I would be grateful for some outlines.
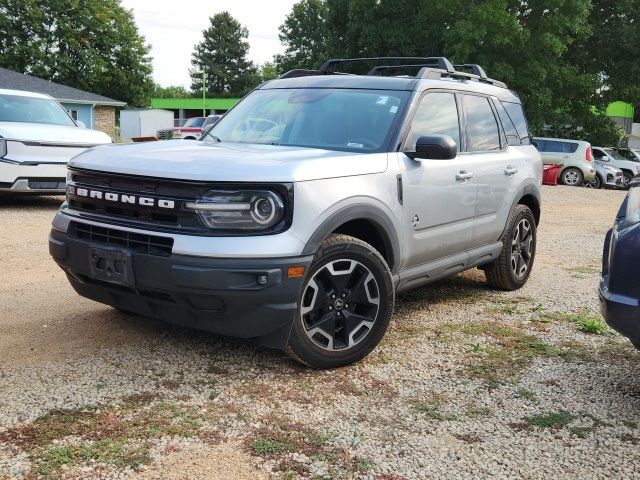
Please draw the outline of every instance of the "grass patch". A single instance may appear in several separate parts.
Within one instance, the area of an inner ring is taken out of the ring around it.
[[[515,397],[530,401],[535,401],[538,399],[537,398],[536,394],[532,391],[528,389],[524,388],[518,388],[515,392]]]
[[[576,426],[578,427],[574,427],[570,428],[570,432],[580,438],[583,439],[587,438],[589,434],[593,432],[596,428],[594,426],[590,427],[580,426]]]
[[[545,414],[543,414],[525,417],[524,419],[527,424],[541,429],[554,428],[559,428],[568,425],[575,417],[566,411],[558,411]]]
[[[486,346],[472,349],[470,353],[470,360],[467,370],[472,376],[483,380],[491,388],[495,388],[506,380],[514,377],[530,364],[535,357],[556,357],[562,355],[559,350],[543,341],[539,338],[520,329],[494,322],[468,323],[461,326],[461,332],[467,335],[485,337],[491,342]]]
[[[0,433],[0,442],[19,447],[26,452],[41,476],[59,477],[59,471],[63,466],[91,462],[104,463],[121,468],[129,466],[135,468],[149,461],[148,452],[151,438],[166,436],[192,437],[198,434],[200,425],[193,410],[174,403],[164,402],[149,404],[151,396],[142,395],[125,398],[122,404],[114,407],[105,405],[82,409],[53,410],[27,424]],[[78,437],[74,444],[69,445],[59,444],[60,440],[69,436]],[[129,446],[129,441],[135,441],[136,447]]]
[[[588,310],[582,310],[577,312],[567,313],[557,312],[544,314],[549,318],[553,320],[571,323],[577,326],[579,330],[585,333],[598,335],[602,334],[609,333],[609,329],[604,323],[600,314],[596,314]]]
[[[63,466],[68,465],[93,462],[102,463],[121,468],[130,467],[137,470],[141,465],[150,461],[148,447],[130,447],[123,441],[112,441],[106,439],[87,444],[79,444],[59,446],[54,446],[35,451],[31,458],[37,466],[38,475],[57,479]]]
[[[290,442],[269,438],[262,438],[262,437],[254,440],[251,445],[251,449],[254,454],[260,456],[272,456],[287,450],[290,446]]]

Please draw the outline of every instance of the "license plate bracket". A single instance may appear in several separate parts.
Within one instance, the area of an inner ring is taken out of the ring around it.
[[[131,252],[122,249],[90,247],[89,252],[90,273],[92,278],[101,281],[131,288],[134,288],[134,277],[132,257]]]

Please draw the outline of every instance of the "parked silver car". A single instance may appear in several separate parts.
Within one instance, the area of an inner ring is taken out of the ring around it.
[[[551,164],[562,165],[561,171],[559,175],[559,179],[562,184],[569,186],[581,186],[586,182],[590,182],[594,179],[596,171],[593,164],[593,158],[591,146],[588,142],[579,140],[552,138],[546,138],[536,137],[533,141],[541,155],[544,164]]]
[[[584,183],[586,187],[598,189],[603,188],[621,188],[623,185],[624,176],[623,171],[616,167],[598,161],[594,161],[594,166],[596,170],[596,174],[591,182]]]
[[[261,344],[285,349],[294,359],[318,368],[340,367],[365,357],[382,339],[390,323],[396,294],[470,268],[482,268],[491,287],[512,291],[525,285],[534,264],[537,226],[540,218],[542,162],[531,142],[520,98],[501,82],[490,79],[478,65],[454,65],[442,58],[404,58],[404,70],[413,69],[413,76],[378,74],[399,58],[329,60],[318,70],[295,70],[263,84],[244,98],[198,141],[153,142],[96,149],[76,157],[71,164],[67,200],[53,221],[49,250],[79,295],[122,309],[229,335],[260,339]],[[375,62],[368,75],[335,75],[346,62]]]

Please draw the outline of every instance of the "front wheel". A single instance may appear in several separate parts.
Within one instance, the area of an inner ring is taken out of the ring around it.
[[[492,287],[510,291],[521,288],[527,281],[531,272],[535,256],[537,232],[534,214],[527,206],[519,204],[514,208],[509,216],[506,229],[502,238],[503,247],[500,256],[493,262],[484,268],[487,281]]]
[[[578,186],[582,185],[584,178],[582,171],[573,167],[571,167],[564,170],[561,175],[561,180],[564,185],[571,186]]]
[[[368,244],[351,236],[333,234],[325,240],[316,254],[304,282],[287,348],[287,352],[296,360],[316,368],[336,368],[356,362],[371,352],[380,341],[388,328],[394,304],[394,290],[390,270],[382,256]]]
[[[632,174],[625,171],[623,171],[623,176],[622,180],[621,187],[628,190],[629,184],[633,178],[633,176]]]
[[[596,174],[591,182],[586,183],[585,186],[589,188],[597,189],[601,189],[602,187],[602,181],[599,175],[597,174]]]

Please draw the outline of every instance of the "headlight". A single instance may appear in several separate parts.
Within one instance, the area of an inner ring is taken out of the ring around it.
[[[1,138],[0,139],[0,158],[3,158],[7,153],[7,147],[6,140]]]
[[[282,198],[274,192],[267,190],[239,190],[235,191],[211,190],[196,202],[187,203],[186,207],[195,210],[202,221],[208,228],[219,229],[269,230],[283,220],[285,212],[284,204]]]
[[[640,222],[640,187],[634,187],[630,189],[627,200],[627,204],[626,217],[627,221],[634,223]]]

